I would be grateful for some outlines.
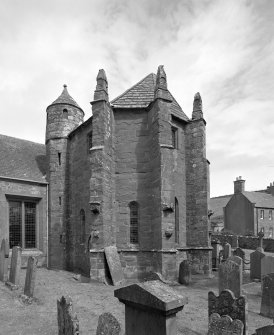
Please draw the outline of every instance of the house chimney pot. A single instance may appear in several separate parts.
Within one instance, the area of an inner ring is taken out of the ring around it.
[[[238,176],[234,182],[234,194],[239,193],[241,193],[245,191],[245,180],[242,179],[242,176]]]

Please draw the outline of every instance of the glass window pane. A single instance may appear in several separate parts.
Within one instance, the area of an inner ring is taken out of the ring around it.
[[[15,246],[21,246],[22,248],[22,209],[21,202],[17,201],[10,201],[9,204],[9,238],[10,248],[12,248]]]
[[[36,246],[36,204],[31,202],[26,202],[24,203],[25,207],[25,248],[35,248]]]

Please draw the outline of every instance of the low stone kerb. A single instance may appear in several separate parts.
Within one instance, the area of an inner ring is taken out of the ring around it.
[[[133,306],[134,304],[137,308],[144,309],[148,309],[166,315],[176,313],[183,309],[184,305],[188,303],[188,298],[179,295],[172,289],[167,285],[157,280],[152,281],[148,281],[143,283],[134,284],[124,287],[118,289],[114,291],[114,296],[118,298],[123,304]]]

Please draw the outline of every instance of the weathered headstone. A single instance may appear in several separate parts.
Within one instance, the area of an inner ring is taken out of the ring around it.
[[[181,296],[167,285],[162,283],[159,281],[147,281],[149,282],[140,283],[131,285],[114,290],[114,296],[118,298],[120,302],[125,303],[125,334],[130,335],[177,335],[176,313],[181,310],[188,301],[185,297]]]
[[[245,268],[244,262],[245,260],[245,254],[244,250],[238,247],[233,251],[233,255],[236,256],[240,257],[242,260],[242,265],[244,271]]]
[[[238,248],[238,236],[236,235],[232,235],[231,246],[231,247],[235,249],[236,248]]]
[[[110,313],[104,313],[99,316],[99,318],[97,328],[96,335],[121,335],[121,326],[117,319]]]
[[[181,262],[179,268],[179,283],[185,285],[189,285],[189,284],[191,280],[191,266],[189,261],[187,260],[185,260]]]
[[[223,259],[225,260],[229,258],[229,256],[230,258],[232,254],[231,253],[231,245],[229,243],[225,243],[223,251]]]
[[[67,297],[62,296],[60,300],[57,300],[57,309],[58,331],[58,335],[79,335],[79,322],[77,316],[73,312],[73,305],[72,300],[69,296]]]
[[[212,250],[212,269],[214,270],[218,269],[219,264],[220,262],[219,258],[219,254],[222,248],[220,241],[213,241],[211,245],[212,245],[213,249]]]
[[[274,257],[272,256],[266,256],[261,259],[261,280],[262,280],[264,276],[270,273],[274,273]]]
[[[262,296],[261,303],[260,314],[267,317],[274,318],[274,273],[271,273],[263,277],[262,282]]]
[[[7,239],[3,239],[1,244],[0,255],[0,281],[6,282],[8,278],[8,267],[9,249],[9,244]]]
[[[256,250],[250,254],[250,280],[257,279],[261,280],[261,261],[264,256],[265,258],[265,254],[259,251],[260,250]]]
[[[104,248],[105,253],[107,262],[109,269],[112,281],[114,286],[117,285],[121,284],[124,282],[124,278],[123,271],[121,265],[120,259],[117,250],[118,249],[114,246],[109,246]]]
[[[225,316],[221,316],[217,313],[213,313],[209,318],[209,328],[208,335],[242,335],[244,327],[243,322],[237,319],[233,320],[230,316],[226,315]]]
[[[241,296],[236,298],[232,291],[228,290],[223,290],[218,297],[211,290],[208,294],[208,312],[209,318],[213,313],[217,313],[221,316],[226,315],[230,316],[234,320],[236,319],[241,320],[244,326],[244,330],[243,334],[246,335],[248,334],[247,323],[247,315],[248,317],[247,309],[248,311],[247,302],[245,296]]]
[[[232,256],[229,258],[224,262],[220,264],[219,269],[219,295],[223,290],[228,289],[232,291],[236,297],[239,297],[242,293],[242,260],[240,257],[236,256]]]
[[[22,251],[21,247],[15,246],[12,249],[12,253],[10,266],[9,281],[5,283],[8,286],[12,289],[16,289],[18,288],[20,283],[21,263],[21,255]]]
[[[25,281],[24,294],[29,297],[33,297],[35,284],[36,272],[38,259],[32,256],[28,258],[28,261],[26,275]]]
[[[261,230],[258,234],[259,241],[258,245],[259,243],[257,250],[261,251],[262,252],[264,251],[263,246],[263,240],[264,234]]]
[[[269,325],[267,326],[266,326],[256,329],[256,331],[255,335],[274,335],[274,325]]]

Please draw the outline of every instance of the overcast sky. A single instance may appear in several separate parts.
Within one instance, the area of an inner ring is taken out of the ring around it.
[[[168,87],[187,115],[191,117],[193,98],[197,90],[201,93],[207,125],[207,157],[210,162],[211,196],[233,193],[233,181],[238,175],[246,179],[246,190],[264,189],[274,178],[274,0],[268,0],[203,0],[55,0],[0,0],[0,103],[0,133],[37,142],[44,143],[46,115],[46,107],[60,95],[63,84],[67,84],[69,92],[86,113],[85,120],[91,116],[91,104],[96,83],[95,79],[99,69],[104,68],[108,77],[110,98],[114,98],[152,72],[156,73],[158,65],[163,64],[167,75]]]

